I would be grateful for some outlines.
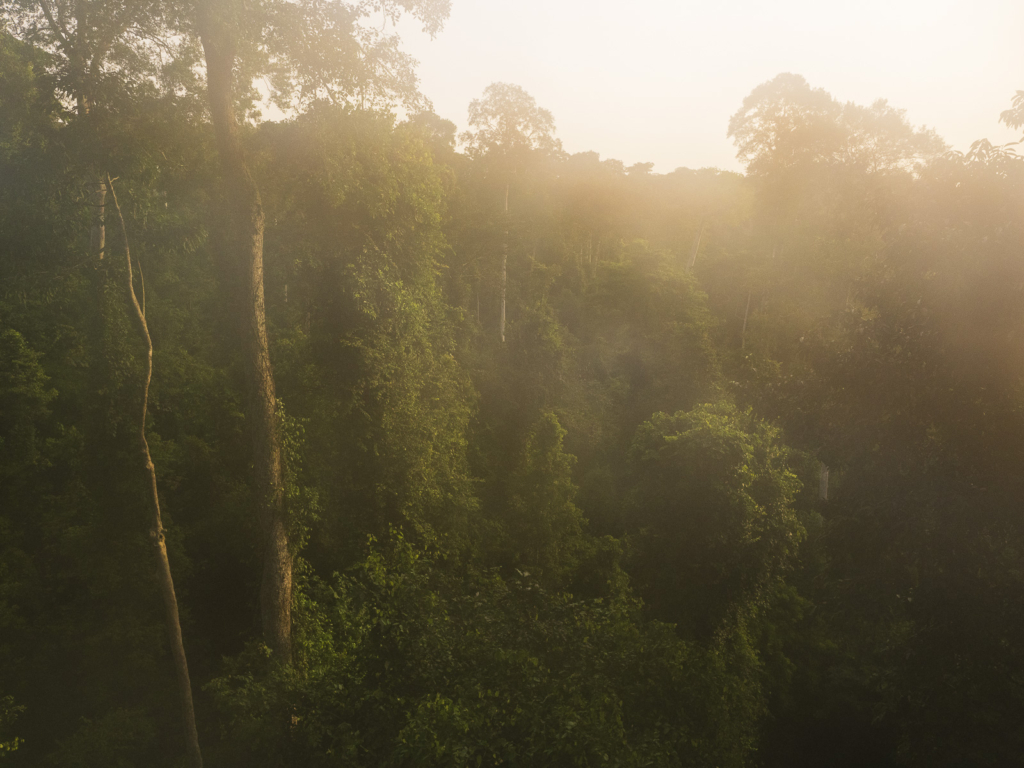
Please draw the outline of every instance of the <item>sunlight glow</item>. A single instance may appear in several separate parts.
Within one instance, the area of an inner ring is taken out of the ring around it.
[[[559,136],[570,152],[593,150],[630,163],[653,160],[657,171],[666,172],[680,166],[739,168],[725,130],[729,118],[753,87],[783,71],[795,72],[839,99],[868,104],[881,97],[907,112],[912,123],[932,127],[956,149],[964,150],[979,137],[999,143],[1021,138],[997,122],[1015,90],[1024,87],[1023,5],[1009,0],[864,0],[860,2],[815,2],[800,0],[695,3],[639,0],[633,2],[525,0],[514,4],[477,0],[455,0],[446,28],[433,42],[411,22],[401,25],[404,48],[420,60],[421,87],[440,115],[465,127],[467,104],[494,80],[520,84],[555,115]]]

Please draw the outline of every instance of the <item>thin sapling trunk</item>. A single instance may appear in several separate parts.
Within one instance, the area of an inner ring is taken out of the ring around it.
[[[691,272],[694,267],[703,235],[706,227],[706,222],[702,222],[701,226],[693,246],[691,258],[688,268]]]
[[[134,290],[133,271],[124,219],[108,175],[105,181],[105,190],[109,193],[119,221],[127,267],[126,275],[131,317],[137,333],[146,348],[146,359],[138,426],[138,445],[140,457],[146,472],[152,517],[151,535],[157,559],[159,584],[165,610],[165,616],[181,702],[187,756],[189,768],[202,768],[203,763],[198,739],[188,667],[182,637],[177,603],[164,535],[156,474],[146,436],[146,423],[149,389],[152,376],[153,347],[145,315],[145,298],[143,282],[141,307]],[[140,284],[142,276],[140,264]]]
[[[749,314],[752,294],[752,290],[748,292],[748,297],[746,302],[746,306],[743,319],[743,323],[741,333],[741,349],[745,349],[745,337]]]
[[[504,226],[501,269],[500,280],[500,319],[499,323],[500,339],[503,344],[505,341],[507,266],[509,230],[508,217],[508,203],[509,183],[506,184],[504,203]]]

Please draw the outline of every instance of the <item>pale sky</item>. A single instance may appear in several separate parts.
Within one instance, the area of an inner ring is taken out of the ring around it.
[[[817,0],[705,0],[701,3],[658,0],[455,0],[446,27],[433,42],[413,22],[400,24],[404,49],[418,59],[422,90],[433,102],[435,111],[465,130],[468,104],[495,80],[519,84],[554,115],[558,135],[568,152],[593,151],[626,163],[653,162],[661,174],[679,167],[741,169],[726,134],[728,119],[754,87],[781,72],[795,72],[840,100],[869,104],[880,97],[905,110],[912,124],[932,127],[956,149],[965,150],[979,137],[1001,144],[1021,137],[997,122],[1017,89],[1024,89],[1024,1],[1004,0],[860,0],[856,2]]]

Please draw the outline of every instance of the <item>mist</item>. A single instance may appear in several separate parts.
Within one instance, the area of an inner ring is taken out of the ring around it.
[[[0,635],[0,759],[8,766],[720,766],[728,768],[1018,766],[1024,754],[1024,516],[1024,258],[1024,117],[1018,7],[992,2],[730,5],[528,3],[514,9],[459,1],[11,0],[0,5]]]

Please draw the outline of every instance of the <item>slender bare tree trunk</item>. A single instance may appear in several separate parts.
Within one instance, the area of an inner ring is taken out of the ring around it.
[[[741,349],[745,348],[745,336],[749,314],[751,299],[752,295],[752,291],[748,291],[748,295],[741,333]]]
[[[145,290],[142,282],[142,306],[138,301],[134,289],[132,264],[124,220],[109,175],[105,180],[105,190],[109,192],[120,223],[127,268],[127,285],[132,309],[131,316],[137,332],[146,347],[146,364],[139,417],[139,452],[147,474],[152,515],[151,533],[157,558],[159,582],[165,610],[165,616],[181,702],[188,765],[192,768],[202,768],[203,762],[198,739],[188,667],[182,637],[176,596],[168,557],[162,520],[156,473],[146,438],[146,421],[148,406],[148,396],[153,366],[153,347],[145,315]],[[140,282],[142,277],[140,264]]]
[[[221,0],[206,0],[199,5],[198,26],[207,66],[208,99],[221,162],[226,210],[224,248],[237,305],[246,384],[246,412],[252,444],[257,508],[264,541],[261,610],[264,640],[280,662],[291,663],[291,639],[292,560],[289,545],[284,497],[281,446],[275,389],[266,331],[263,274],[263,246],[264,216],[258,187],[251,175],[244,158],[233,102],[233,74],[236,46],[229,10]]]
[[[503,344],[505,342],[506,310],[507,261],[508,253],[508,240],[509,236],[508,213],[508,202],[509,184],[506,182],[506,187],[504,201],[504,231],[502,251],[502,257],[500,281],[500,319],[499,323],[500,339]]]
[[[706,228],[706,222],[702,221],[700,229],[694,243],[690,262],[688,268],[691,272],[694,268],[702,238]]]

